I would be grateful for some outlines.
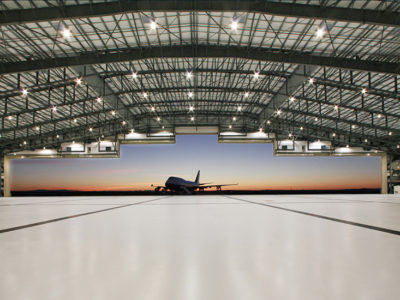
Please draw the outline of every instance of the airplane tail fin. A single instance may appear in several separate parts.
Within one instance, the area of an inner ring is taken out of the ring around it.
[[[200,176],[200,170],[199,170],[196,177],[195,182],[197,184],[199,184]]]

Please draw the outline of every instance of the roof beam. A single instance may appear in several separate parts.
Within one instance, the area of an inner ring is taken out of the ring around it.
[[[101,97],[111,108],[115,110],[115,113],[119,116],[124,120],[128,119],[132,113],[130,111],[123,103],[104,80],[98,75],[94,67],[90,66],[76,66],[72,68],[76,71],[87,84],[94,90],[95,90],[99,97]],[[126,121],[128,125],[132,126],[131,121]]]
[[[178,45],[174,46],[166,46],[152,47],[132,48],[124,50],[116,49],[83,53],[66,57],[40,59],[14,62],[0,63],[0,74],[34,71],[42,69],[47,69],[76,66],[98,64],[112,63],[128,61],[134,61],[151,58],[192,58],[196,57],[209,58],[233,57],[263,61],[298,64],[303,65],[321,66],[362,71],[392,74],[400,74],[400,63],[387,62],[318,55],[307,52],[279,50],[273,49],[261,49],[257,47],[219,46],[217,45]]]
[[[301,87],[303,84],[309,77],[317,68],[316,66],[305,66],[303,71],[303,66],[298,66],[291,77],[287,79],[285,83],[280,88],[277,93],[263,110],[260,114],[260,118],[259,123],[261,124],[270,118],[279,107],[287,100],[288,96],[293,95],[297,89]]]
[[[331,7],[316,5],[310,5],[290,3],[281,3],[273,1],[247,0],[220,0],[216,1],[202,0],[191,1],[183,0],[166,1],[156,0],[121,0],[113,2],[89,3],[88,4],[72,5],[26,9],[4,10],[0,14],[0,25],[5,25],[27,23],[31,22],[52,21],[80,18],[104,16],[125,13],[131,13],[141,11],[151,12],[160,11],[230,11],[253,12],[290,17],[321,19],[379,25],[390,26],[400,26],[400,20],[399,13],[391,11],[337,7]]]

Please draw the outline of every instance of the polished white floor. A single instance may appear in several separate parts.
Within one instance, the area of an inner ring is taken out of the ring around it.
[[[89,197],[11,198],[0,200],[0,300],[61,299],[136,299],[140,300],[161,299],[181,300],[266,299],[352,299],[400,299],[400,197],[391,195],[292,195],[284,196],[262,195],[247,196],[240,195],[231,197],[219,196]],[[381,230],[392,229],[392,234]],[[355,223],[346,224],[342,220]]]

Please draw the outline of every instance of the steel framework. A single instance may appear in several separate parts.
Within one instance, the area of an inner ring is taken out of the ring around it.
[[[221,130],[232,129],[244,132],[260,130],[275,133],[277,137],[310,140],[325,139],[339,146],[352,145],[399,155],[400,133],[400,3],[391,1],[323,1],[311,0],[297,5],[289,1],[184,0],[164,1],[119,0],[115,1],[76,0],[72,3],[53,0],[25,1],[12,0],[0,2],[0,148],[1,153],[43,147],[56,147],[67,140],[92,140],[129,131],[153,132],[162,128],[173,130],[177,126],[218,126]]]

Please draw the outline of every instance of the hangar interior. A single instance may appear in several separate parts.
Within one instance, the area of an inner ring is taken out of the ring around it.
[[[3,194],[9,196],[7,163],[11,156],[25,157],[30,154],[48,155],[57,152],[57,157],[103,155],[110,146],[100,150],[102,143],[145,142],[173,142],[176,133],[217,133],[221,142],[258,142],[265,137],[265,141],[273,142],[276,155],[380,155],[382,159],[382,193],[393,192],[399,181],[399,97],[399,3],[391,1],[321,1],[220,1],[73,1],[63,4],[58,1],[8,1],[0,3],[0,99],[2,175]],[[110,156],[119,151],[114,147]]]
[[[134,295],[139,299],[354,299],[398,299],[400,213],[397,195],[338,195],[298,197],[284,196],[136,197],[50,198],[46,199],[10,198],[11,159],[118,157],[120,145],[126,143],[174,143],[177,134],[217,134],[220,143],[274,143],[274,155],[283,156],[380,156],[381,162],[382,194],[399,191],[400,179],[400,1],[278,0],[273,1],[247,0],[173,0],[169,1],[139,0],[29,0],[0,1],[0,120],[1,191],[4,197],[0,202],[0,299],[111,299]]]

